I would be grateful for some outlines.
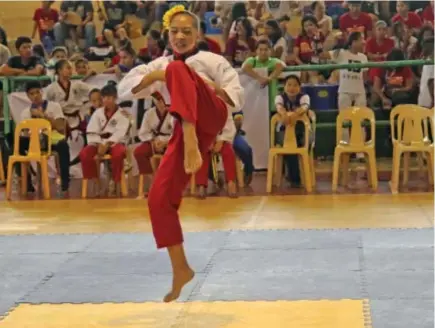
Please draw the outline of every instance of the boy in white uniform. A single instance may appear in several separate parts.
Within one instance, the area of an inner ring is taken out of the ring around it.
[[[31,102],[31,106],[23,111],[20,118],[22,120],[26,120],[34,118],[42,118],[48,120],[51,124],[53,129],[52,136],[65,134],[66,120],[62,110],[59,104],[51,101],[43,100],[42,88],[39,82],[33,81],[26,84],[26,92],[28,97]],[[70,159],[70,152],[68,144],[65,139],[57,140],[56,141],[52,140],[52,150],[58,152],[60,173],[61,179],[61,190],[62,194],[67,192],[69,188],[70,174],[69,175]],[[19,143],[19,151],[23,156],[28,150],[30,140],[28,136],[21,136]],[[28,191],[33,191],[33,186],[31,186],[31,180],[28,176]],[[42,138],[46,137],[42,134]]]
[[[430,108],[434,108],[434,73],[435,65],[424,65],[423,68],[420,81],[420,88],[418,100],[418,104],[423,107]],[[426,59],[434,61],[434,39],[433,37],[423,41],[423,54]]]
[[[115,183],[119,183],[121,179],[121,174],[123,174],[124,160],[126,153],[126,143],[128,139],[128,131],[130,127],[130,120],[123,114],[121,109],[117,106],[117,91],[116,86],[109,84],[102,88],[101,93],[104,107],[97,109],[91,117],[87,127],[87,137],[88,145],[81,150],[80,155],[80,160],[82,165],[83,179],[97,179],[97,169],[95,157],[101,157],[107,154],[111,154],[111,165],[112,177]]]

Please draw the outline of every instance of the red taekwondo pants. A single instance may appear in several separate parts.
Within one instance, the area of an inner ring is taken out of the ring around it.
[[[138,166],[139,172],[141,175],[152,174],[153,172],[151,164],[151,159],[154,153],[153,152],[152,142],[144,142],[137,146],[134,152],[134,156],[137,162]]]
[[[97,146],[92,145],[88,145],[80,151],[80,159],[82,167],[83,177],[85,179],[97,179],[97,166],[95,158],[97,154]],[[120,183],[122,173],[123,175],[124,162],[123,162],[126,155],[126,146],[122,144],[118,143],[111,146],[108,152],[111,156],[112,177],[115,183]]]
[[[221,155],[224,169],[225,177],[226,182],[235,181],[236,179],[236,159],[232,143],[224,141],[221,149],[219,153]],[[196,185],[207,186],[208,184],[209,173],[209,169],[211,164],[211,158],[213,155],[210,151],[209,154],[203,158],[203,164],[200,170],[196,174],[195,179]]]
[[[184,145],[182,125],[181,121],[177,119],[174,128],[173,134],[157,171],[148,196],[148,206],[155,240],[158,248],[162,248],[177,245],[183,243],[183,236],[178,211],[181,204],[183,193],[191,177],[184,170]],[[177,60],[170,63],[166,69],[166,82],[171,100],[171,105],[169,111],[174,116],[195,124],[200,151],[203,158],[208,155],[209,148],[223,128],[227,119],[228,113],[226,105],[204,81],[182,61]]]

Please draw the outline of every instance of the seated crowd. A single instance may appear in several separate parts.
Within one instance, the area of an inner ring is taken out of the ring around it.
[[[65,194],[69,188],[69,166],[81,162],[84,179],[97,178],[95,156],[111,155],[111,172],[114,185],[119,183],[123,173],[131,168],[131,162],[125,160],[130,131],[135,121],[118,101],[116,83],[110,82],[100,90],[88,85],[87,80],[96,73],[89,65],[89,60],[103,60],[108,64],[103,73],[116,74],[118,79],[138,65],[146,64],[159,56],[171,54],[166,32],[161,29],[162,16],[171,6],[182,3],[204,20],[208,11],[217,13],[208,25],[202,21],[198,49],[223,54],[234,67],[240,67],[242,72],[258,82],[260,88],[266,87],[271,81],[281,77],[285,66],[302,65],[364,63],[371,61],[401,61],[409,59],[434,59],[434,1],[428,1],[416,8],[412,2],[398,0],[394,9],[386,1],[284,1],[275,7],[268,2],[258,1],[237,2],[229,1],[111,1],[97,2],[98,15],[104,22],[101,35],[97,35],[94,22],[94,8],[91,1],[62,1],[60,12],[51,8],[53,1],[42,1],[42,6],[35,11],[32,39],[39,33],[41,44],[33,45],[31,38],[24,36],[17,38],[15,45],[18,55],[12,57],[7,46],[0,45],[0,76],[32,76],[53,75],[57,78],[45,90],[45,100],[40,82],[27,82],[25,90],[31,103],[30,109],[23,111],[20,119],[45,118],[51,122],[55,132],[66,137],[53,146],[59,155],[61,190]],[[433,66],[303,71],[284,77],[284,91],[276,96],[275,105],[282,124],[277,130],[277,143],[282,145],[285,125],[293,125],[298,116],[306,115],[310,107],[310,97],[302,92],[302,85],[323,83],[338,84],[338,109],[342,110],[353,106],[368,106],[382,110],[388,120],[388,111],[395,105],[413,103],[429,108],[434,106]],[[244,185],[250,185],[254,170],[252,150],[244,137],[242,112],[236,112],[218,137],[202,167],[195,177],[198,197],[205,197],[209,179],[216,180],[210,169],[215,154],[219,154],[222,159],[229,196],[236,196],[236,157],[244,163]],[[145,111],[138,133],[132,141],[139,144],[133,153],[141,175],[151,176],[153,172],[152,157],[157,154],[163,154],[172,132],[173,122],[167,110],[171,100],[155,92],[152,97],[153,106]],[[76,160],[70,157],[67,139],[78,134],[85,136],[85,146]],[[134,31],[130,19],[133,14],[141,23],[140,33],[145,33],[147,41],[143,48],[135,49],[132,42]],[[286,160],[289,181],[295,186],[300,186],[298,161],[289,155]],[[224,46],[206,34],[209,25],[222,30],[221,41]],[[28,148],[28,136],[20,138],[20,152],[24,155]],[[296,36],[291,34],[290,27],[295,20],[301,23]],[[269,68],[269,76],[260,75],[254,68]],[[296,124],[296,135],[298,144],[304,137]],[[1,42],[6,45],[6,33],[0,31]],[[28,190],[32,191],[33,187],[29,178]],[[82,79],[72,79],[73,75],[80,75]]]

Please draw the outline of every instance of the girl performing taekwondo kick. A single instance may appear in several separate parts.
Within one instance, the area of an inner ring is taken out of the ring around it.
[[[193,279],[194,273],[187,262],[183,245],[183,236],[178,214],[183,192],[191,175],[200,169],[203,156],[207,156],[210,147],[224,126],[232,107],[236,112],[243,106],[244,93],[240,83],[238,74],[224,57],[213,53],[200,51],[196,48],[199,32],[199,19],[192,13],[185,10],[183,6],[175,6],[164,15],[164,27],[169,29],[169,41],[174,53],[173,56],[160,57],[146,65],[139,66],[128,73],[119,85],[121,99],[150,97],[156,91],[166,95],[169,91],[171,102],[169,112],[176,118],[172,137],[157,172],[148,196],[148,205],[154,235],[158,249],[167,247],[173,270],[172,290],[163,298],[166,303],[178,298],[184,285]]]

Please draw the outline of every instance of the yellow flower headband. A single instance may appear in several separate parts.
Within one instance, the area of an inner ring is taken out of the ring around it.
[[[182,5],[176,5],[166,12],[163,17],[163,27],[165,30],[169,29],[169,26],[173,16],[178,13],[186,11],[185,7]]]

